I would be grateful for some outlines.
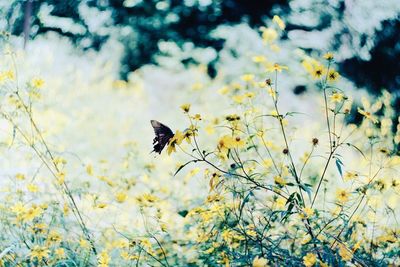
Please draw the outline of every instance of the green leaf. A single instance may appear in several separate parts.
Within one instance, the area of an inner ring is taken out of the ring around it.
[[[341,160],[338,158],[336,158],[336,162],[335,160],[336,166],[339,172],[341,177],[343,177],[343,172],[342,168],[343,164]]]
[[[174,174],[173,176],[176,176],[183,168],[189,164],[194,162],[194,163],[198,161],[196,160],[192,160],[180,166]]]

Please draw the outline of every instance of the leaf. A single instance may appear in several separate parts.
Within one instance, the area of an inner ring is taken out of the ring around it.
[[[310,184],[304,183],[306,184],[299,184],[299,185],[303,191],[305,191],[310,199],[311,199],[312,187]]]
[[[194,163],[198,161],[196,160],[192,160],[180,166],[174,174],[173,176],[175,176],[185,167],[189,164],[194,162]]]
[[[335,160],[336,166],[339,172],[341,177],[343,177],[343,173],[342,168],[343,164],[341,160],[338,158],[336,158],[336,162]]]
[[[188,210],[180,210],[182,211],[178,211],[178,214],[183,217],[186,217],[188,213]]]

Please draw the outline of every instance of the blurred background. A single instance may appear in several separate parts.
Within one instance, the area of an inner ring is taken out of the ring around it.
[[[110,47],[109,53],[120,57],[119,76],[126,80],[131,72],[147,64],[157,64],[156,57],[169,52],[161,44],[169,41],[181,48],[207,48],[212,50],[212,54],[200,60],[188,53],[180,58],[182,65],[206,64],[208,75],[212,78],[216,77],[218,70],[219,54],[227,39],[214,32],[222,26],[231,26],[243,24],[255,31],[274,15],[279,15],[287,24],[283,39],[308,52],[317,52],[335,51],[341,74],[355,83],[356,87],[362,87],[377,95],[383,88],[393,92],[399,89],[400,79],[400,45],[399,41],[400,31],[400,3],[396,0],[375,1],[371,0],[294,0],[290,1],[280,0],[259,1],[255,0],[167,0],[163,1],[147,0],[88,0],[84,1],[76,0],[61,1],[49,0],[10,0],[1,2],[0,28],[18,36],[24,36],[23,45],[28,46],[37,38],[55,33],[83,51],[90,50],[99,51],[109,40],[116,40],[123,46],[120,55]],[[235,55],[235,46],[230,53]],[[230,31],[233,36],[238,32]]]

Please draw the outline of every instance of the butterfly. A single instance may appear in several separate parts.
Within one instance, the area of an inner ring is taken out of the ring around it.
[[[161,154],[162,150],[174,135],[174,134],[170,128],[163,124],[155,120],[150,121],[155,133],[155,137],[153,140],[153,151],[151,152],[155,152]]]

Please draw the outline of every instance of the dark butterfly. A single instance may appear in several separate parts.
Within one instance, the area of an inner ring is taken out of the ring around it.
[[[174,134],[170,128],[163,124],[155,120],[151,120],[151,124],[153,128],[155,133],[155,137],[153,140],[153,151],[151,152],[155,152],[161,154],[161,152],[166,145],[174,135]]]

